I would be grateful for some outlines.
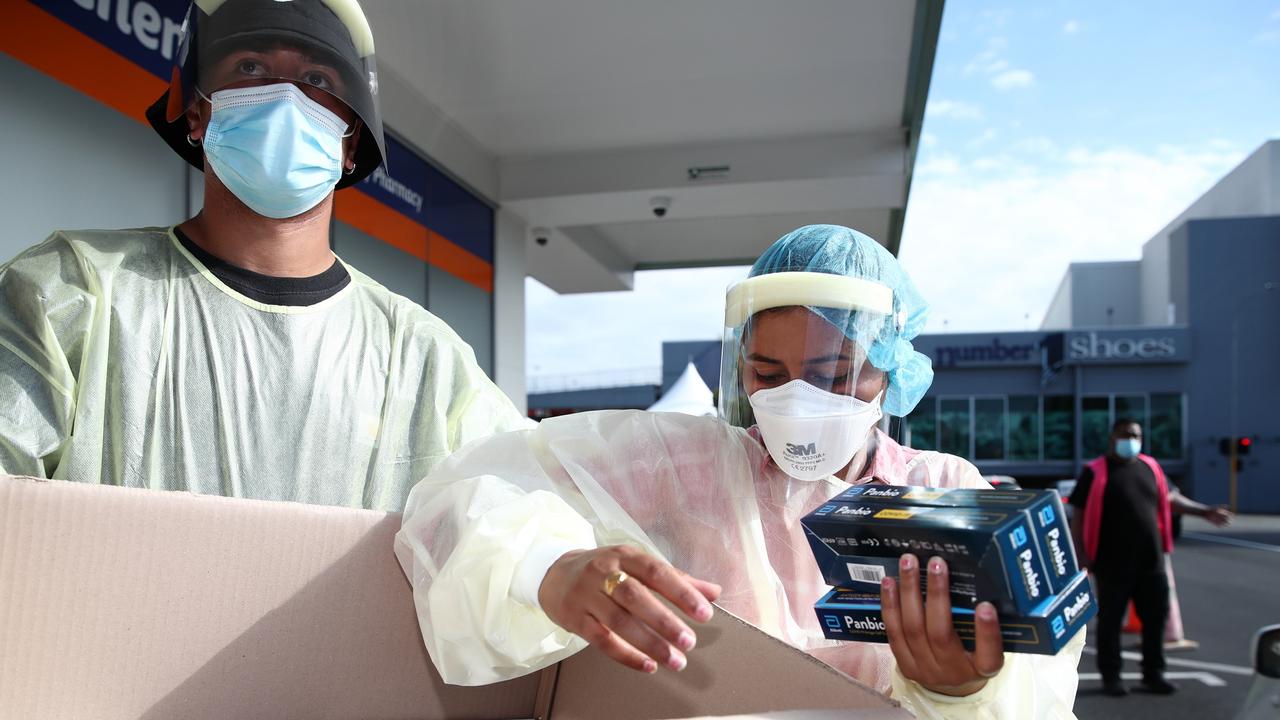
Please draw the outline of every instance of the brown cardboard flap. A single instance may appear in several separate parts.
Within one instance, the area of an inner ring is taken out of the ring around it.
[[[910,714],[881,694],[796,649],[768,635],[720,608],[710,623],[697,629],[698,645],[689,655],[689,666],[679,674],[660,669],[654,676],[646,676],[617,664],[592,647],[562,662],[549,720],[592,720],[600,717],[615,720],[641,720],[797,710],[838,710],[840,718],[911,718]]]
[[[409,588],[392,552],[392,539],[401,519],[394,514],[0,477],[0,718],[69,718],[170,720],[174,718],[529,718],[533,713],[539,675],[481,689],[444,686],[431,665],[420,637]]]
[[[444,720],[544,718],[551,720],[639,720],[800,709],[844,709],[836,716],[819,713],[777,716],[786,720],[895,719],[910,716],[873,691],[721,610],[710,625],[702,628],[687,671],[646,676],[625,668],[590,649],[553,668],[505,683],[478,688],[443,685],[422,644],[409,586],[393,554],[393,537],[401,522],[398,514],[140,490],[0,476],[0,720],[82,718],[159,720],[333,718]]]

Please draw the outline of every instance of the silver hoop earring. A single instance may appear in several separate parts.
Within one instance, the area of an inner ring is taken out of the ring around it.
[[[349,168],[344,168],[344,174],[349,176],[353,174],[357,166],[353,165]]]
[[[186,140],[191,147],[200,147],[200,141],[193,139],[189,132],[186,136]]]

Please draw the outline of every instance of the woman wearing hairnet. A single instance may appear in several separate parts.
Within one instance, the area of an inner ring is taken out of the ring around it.
[[[818,225],[801,228],[778,240],[728,293],[720,400],[723,420],[636,411],[596,412],[545,420],[537,429],[499,435],[463,448],[411,491],[396,551],[411,580],[428,651],[447,683],[483,684],[518,676],[559,661],[591,643],[618,661],[642,671],[682,670],[697,640],[690,626],[656,599],[663,596],[695,623],[711,618],[711,601],[902,702],[921,718],[1071,718],[1083,632],[1057,657],[1002,654],[994,608],[979,606],[977,649],[966,653],[951,625],[945,562],[904,555],[901,589],[889,579],[881,589],[890,646],[826,641],[811,606],[827,590],[802,531],[800,518],[851,485],[870,483],[948,487],[987,487],[973,466],[958,457],[903,448],[875,427],[882,414],[908,414],[932,382],[930,362],[910,345],[925,323],[926,305],[894,257],[871,239],[848,228]],[[929,602],[921,602],[919,573],[928,574]]]

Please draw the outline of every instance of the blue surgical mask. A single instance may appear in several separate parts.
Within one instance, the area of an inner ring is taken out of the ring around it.
[[[204,135],[205,155],[218,179],[249,208],[261,215],[277,219],[296,216],[315,207],[333,190],[341,176],[343,163],[342,141],[348,125],[293,84],[282,83],[213,92],[211,118]]]
[[[1140,439],[1131,438],[1125,439],[1117,439],[1115,445],[1115,452],[1120,458],[1130,459],[1137,457],[1141,450],[1142,443]]]

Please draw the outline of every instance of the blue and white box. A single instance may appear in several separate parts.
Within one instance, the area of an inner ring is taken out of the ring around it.
[[[999,620],[1004,649],[1008,652],[1053,655],[1060,651],[1097,613],[1097,601],[1086,573],[1080,571],[1061,593],[1049,597],[1038,607],[1023,615],[1001,614]],[[878,593],[837,588],[825,595],[814,607],[826,638],[835,640],[888,643]],[[952,610],[953,625],[966,649],[974,650],[975,626],[974,609],[957,607]]]

